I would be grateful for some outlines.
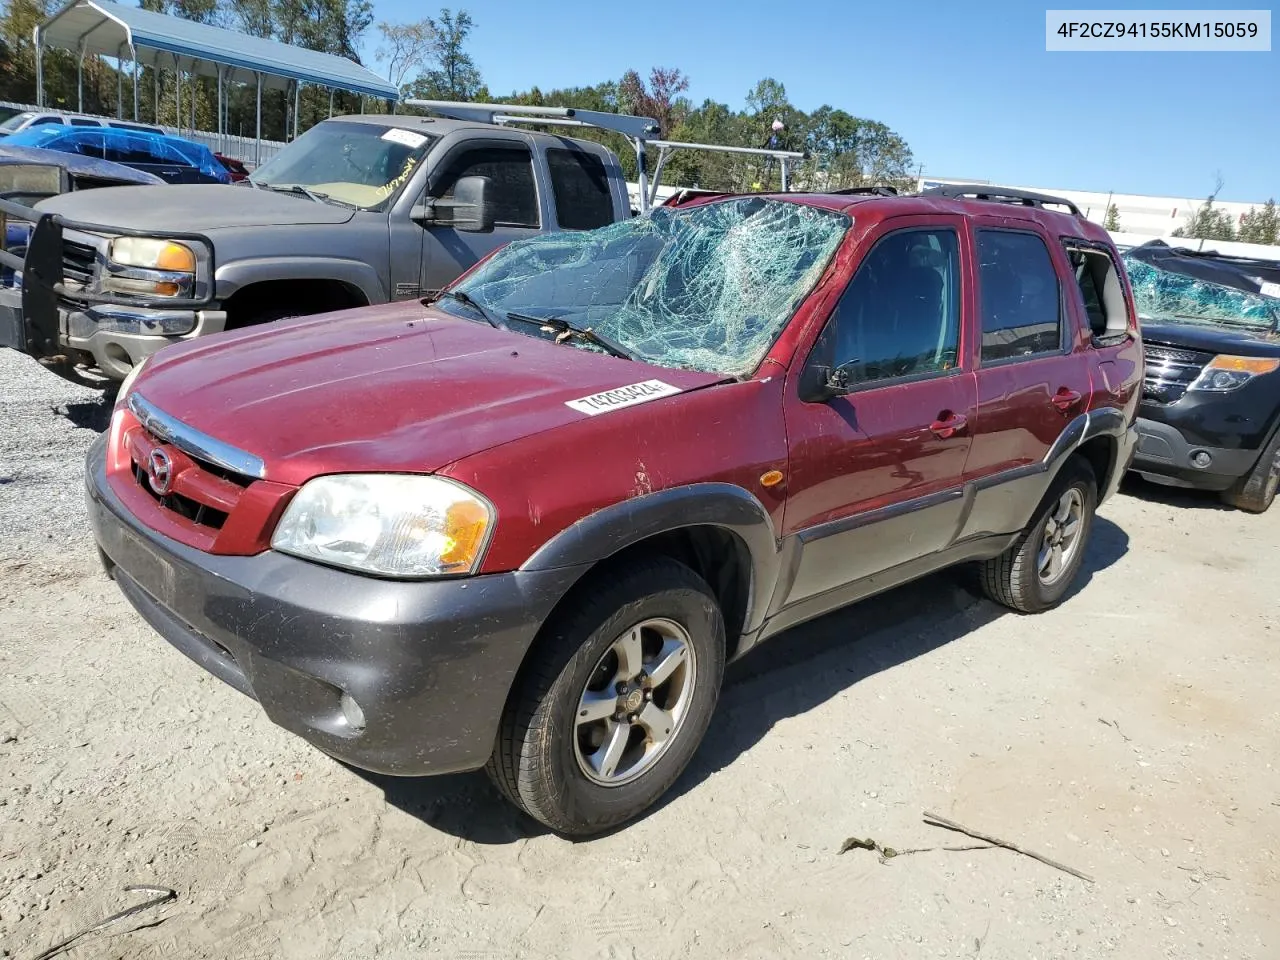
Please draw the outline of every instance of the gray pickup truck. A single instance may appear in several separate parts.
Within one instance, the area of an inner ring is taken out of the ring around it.
[[[631,216],[624,172],[615,154],[595,143],[485,123],[439,117],[363,115],[338,117],[318,124],[238,185],[124,187],[67,194],[41,202],[23,263],[21,289],[0,290],[0,344],[26,352],[67,378],[106,386],[127,376],[132,367],[167,343],[292,316],[426,296],[446,285],[491,250],[514,239],[562,229],[591,229]]]

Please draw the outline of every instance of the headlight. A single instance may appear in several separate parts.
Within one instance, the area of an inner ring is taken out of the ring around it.
[[[151,358],[149,355],[132,367],[122,382],[118,390],[115,404],[120,405],[124,403],[137,377],[142,371]]]
[[[272,538],[272,549],[322,563],[387,577],[413,578],[472,573],[477,568],[489,539],[495,518],[493,508],[479,495],[452,481],[432,476],[382,474],[351,474],[320,477],[306,483],[290,502]]]
[[[192,294],[197,264],[196,252],[187,244],[156,238],[134,237],[119,237],[112,240],[109,247],[107,271],[102,284],[104,291],[143,297],[155,296],[172,297]]]
[[[1280,365],[1280,359],[1219,355],[1207,364],[1198,378],[1188,389],[1198,391],[1225,392],[1237,389],[1247,383],[1255,376],[1275,371]]]
[[[196,266],[195,252],[187,245],[169,240],[135,237],[119,237],[111,241],[109,255],[111,261],[120,265],[160,270],[194,273]]]

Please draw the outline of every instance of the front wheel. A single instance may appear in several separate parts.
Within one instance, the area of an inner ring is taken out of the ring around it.
[[[1060,603],[1078,574],[1086,551],[1097,502],[1097,485],[1092,469],[1081,460],[1073,459],[1065,465],[1031,523],[1007,551],[981,564],[981,581],[984,592],[993,600],[1019,612],[1029,613],[1043,611]]]
[[[1280,486],[1280,430],[1277,430],[1271,441],[1264,449],[1253,469],[1229,489],[1220,494],[1224,502],[1238,509],[1253,513],[1264,513],[1272,506]]]
[[[725,626],[715,598],[705,581],[683,563],[657,556],[598,574],[567,608],[550,621],[518,680],[506,707],[488,773],[509,800],[551,829],[566,835],[590,835],[635,818],[657,800],[682,772],[702,740],[717,702],[725,658]]]

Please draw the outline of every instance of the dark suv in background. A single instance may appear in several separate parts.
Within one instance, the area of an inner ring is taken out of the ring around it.
[[[1126,251],[1124,257],[1141,318],[1146,352],[1146,374],[1138,424],[1140,440],[1132,469],[1153,482],[1219,492],[1226,503],[1259,514],[1274,503],[1280,476],[1280,262],[1243,259],[1171,248],[1159,240]]]

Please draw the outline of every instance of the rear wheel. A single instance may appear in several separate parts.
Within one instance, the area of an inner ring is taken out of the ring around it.
[[[1020,612],[1040,612],[1060,603],[1078,574],[1087,546],[1097,502],[1097,484],[1092,470],[1084,461],[1072,458],[1063,468],[1032,522],[1009,549],[981,565],[981,582],[984,592],[993,600]]]
[[[1233,507],[1252,513],[1264,513],[1270,508],[1280,487],[1280,430],[1277,430],[1271,441],[1264,449],[1252,471],[1244,476],[1233,486],[1221,494],[1222,500]]]
[[[565,835],[591,835],[630,820],[652,805],[671,785],[691,759],[705,733],[717,701],[725,657],[725,630],[720,610],[708,585],[686,565],[658,556],[600,574],[570,607],[549,622],[507,703],[488,773],[507,798],[540,822]]]

